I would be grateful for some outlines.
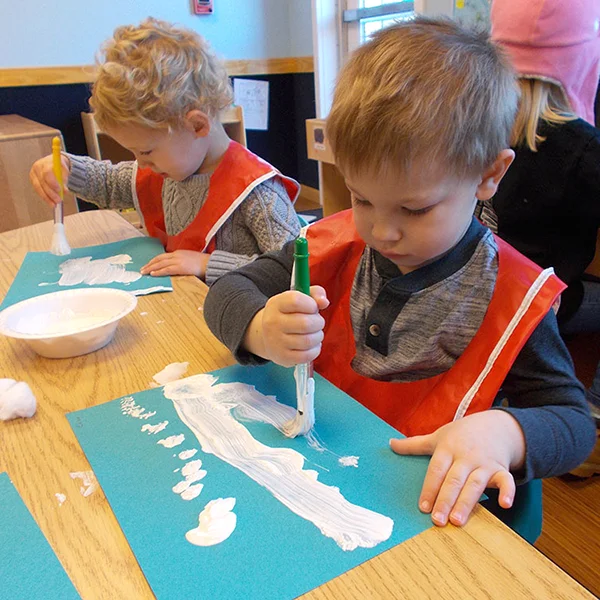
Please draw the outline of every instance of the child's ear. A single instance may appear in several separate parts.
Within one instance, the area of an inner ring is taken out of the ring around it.
[[[209,135],[211,128],[211,122],[209,117],[205,113],[198,109],[193,109],[186,114],[184,120],[186,128],[194,133],[196,137],[205,137]]]
[[[477,188],[476,197],[480,200],[487,200],[493,197],[497,190],[499,184],[515,157],[515,152],[511,149],[504,149],[499,153],[494,162],[483,174],[480,182]]]

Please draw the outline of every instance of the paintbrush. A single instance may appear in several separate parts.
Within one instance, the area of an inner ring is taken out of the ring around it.
[[[284,425],[284,434],[290,437],[307,434],[315,424],[314,405],[314,394],[315,382],[313,376],[313,364],[310,362],[297,365],[294,369],[294,377],[296,381],[297,411],[296,416]],[[292,278],[292,288],[310,296],[310,287],[308,243],[306,237],[298,237],[295,242],[294,263]]]
[[[59,192],[61,200],[54,208],[54,226],[50,252],[56,255],[66,255],[70,254],[71,250],[65,234],[63,209],[64,193],[61,159],[61,142],[59,137],[53,137],[52,144],[53,171],[59,185]]]

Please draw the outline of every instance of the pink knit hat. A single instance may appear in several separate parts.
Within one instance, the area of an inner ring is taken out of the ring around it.
[[[502,45],[510,56],[519,75],[547,79],[562,85],[575,113],[590,123],[594,125],[594,102],[600,74],[600,0],[493,0],[491,11],[492,39]]]

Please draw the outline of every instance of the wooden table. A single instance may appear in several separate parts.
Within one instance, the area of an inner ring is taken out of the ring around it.
[[[86,356],[62,360],[41,359],[18,340],[0,339],[0,376],[29,382],[38,400],[38,410],[34,418],[0,422],[0,472],[6,470],[83,599],[142,599],[154,597],[101,489],[84,498],[79,491],[80,482],[69,477],[71,472],[91,469],[64,414],[147,388],[154,374],[173,361],[190,361],[190,374],[232,365],[231,354],[212,336],[204,322],[201,309],[208,288],[193,277],[174,278],[174,292],[140,297],[138,308],[120,323],[115,338],[106,348]],[[479,506],[465,528],[433,528],[307,594],[311,599],[368,598],[504,599],[594,598],[591,594],[486,511]],[[138,231],[112,211],[92,211],[65,218],[70,243],[74,247],[111,242],[140,235]],[[52,223],[48,222],[0,234],[0,295],[5,295],[27,250],[46,250],[51,242]],[[66,493],[67,501],[60,507],[54,493]]]

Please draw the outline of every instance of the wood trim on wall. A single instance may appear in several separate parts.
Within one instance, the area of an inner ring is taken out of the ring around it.
[[[75,66],[37,67],[8,68],[0,69],[0,88],[46,85],[89,83],[94,80],[95,66],[91,65]],[[245,60],[231,60],[225,61],[227,71],[230,76],[299,73],[314,72],[313,56],[301,57],[276,58]]]

